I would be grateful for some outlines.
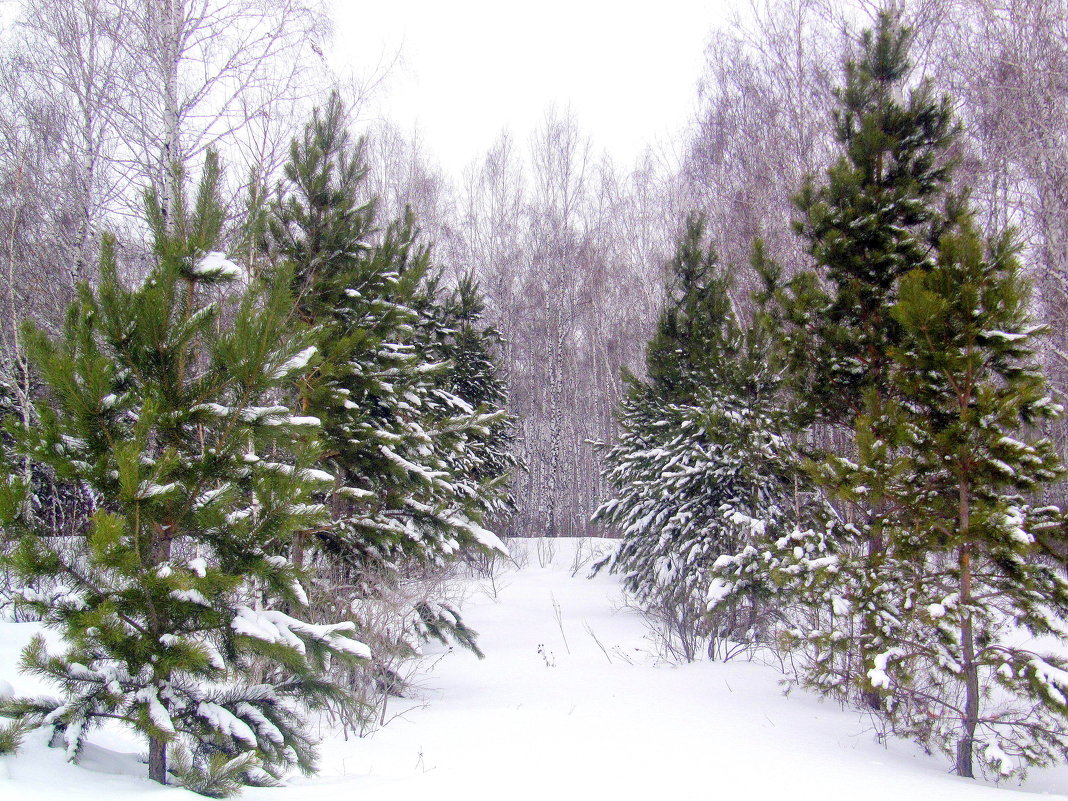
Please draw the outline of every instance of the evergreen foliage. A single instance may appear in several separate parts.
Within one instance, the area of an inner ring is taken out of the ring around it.
[[[907,57],[912,35],[891,12],[882,12],[874,29],[863,33],[858,58],[845,63],[845,86],[837,91],[839,107],[835,114],[835,134],[842,153],[819,186],[810,178],[794,199],[801,216],[794,225],[814,263],[794,276],[781,296],[784,315],[790,324],[785,339],[793,383],[817,420],[852,426],[872,391],[880,398],[888,393],[889,351],[901,334],[889,311],[896,299],[897,279],[909,271],[932,266],[937,243],[959,212],[960,200],[947,192],[954,165],[950,152],[958,134],[949,97],[936,98],[929,81],[906,90],[912,67]]]
[[[439,280],[429,281],[422,295],[420,335],[421,349],[437,362],[446,364],[447,368],[438,375],[438,400],[458,399],[479,415],[477,427],[469,428],[467,446],[456,452],[460,459],[453,459],[450,464],[453,473],[466,476],[479,487],[480,513],[485,517],[503,518],[515,505],[508,488],[513,475],[521,467],[515,452],[515,419],[503,411],[507,398],[507,390],[497,362],[502,337],[496,328],[483,322],[485,304],[477,284],[472,277],[466,275],[450,293],[441,289]]]
[[[16,443],[18,430],[36,426],[37,422],[31,398],[40,395],[40,389],[23,358],[10,365],[11,374],[0,377],[0,465],[8,466],[28,482],[24,512],[37,520],[39,524],[59,534],[66,534],[86,525],[88,516],[96,506],[90,489],[75,482],[59,481],[46,466],[34,461],[28,454],[17,452]],[[7,572],[0,572],[0,609],[19,615],[12,607]]]
[[[693,658],[693,643],[710,634],[712,643],[757,637],[790,649],[802,681],[823,692],[860,699],[898,731],[953,756],[956,773],[972,777],[976,766],[1002,777],[1068,756],[1068,662],[1062,656],[1068,585],[1056,569],[1065,534],[1061,510],[1030,501],[1062,473],[1051,443],[1030,433],[1061,410],[1048,396],[1033,350],[1041,328],[1029,322],[1027,292],[1010,233],[985,238],[976,231],[965,197],[949,192],[956,127],[948,98],[935,99],[926,81],[908,88],[910,32],[889,11],[862,37],[859,57],[847,63],[835,130],[843,152],[820,187],[810,180],[795,199],[802,216],[796,226],[814,263],[784,283],[757,243],[753,264],[766,282],[765,301],[745,331],[734,316],[697,220],[692,220],[676,254],[668,304],[648,349],[648,381],[632,380],[623,407],[621,441],[607,452],[608,476],[617,494],[597,511],[597,520],[620,527],[624,539],[610,566],[625,573],[625,585],[691,644],[681,654]],[[803,477],[792,470],[800,456],[792,442],[825,439],[832,448],[810,450]]]
[[[594,520],[620,529],[624,539],[610,567],[625,574],[624,584],[643,605],[658,612],[681,656],[693,660],[698,642],[711,635],[710,651],[725,640],[753,640],[759,633],[762,603],[770,598],[770,583],[734,581],[729,593],[719,572],[726,560],[744,551],[754,538],[787,530],[799,502],[780,391],[781,366],[762,314],[745,329],[731,308],[728,278],[717,269],[714,251],[705,244],[703,221],[691,216],[672,263],[668,302],[648,349],[648,381],[631,378],[620,416],[621,440],[606,452],[606,477],[617,493],[597,510]],[[710,589],[717,600],[713,616],[706,615]]]
[[[36,410],[40,424],[33,430],[13,429],[17,447],[63,480],[89,487],[99,504],[85,527],[65,538],[24,512],[27,486],[14,471],[0,487],[0,518],[10,545],[2,562],[22,583],[14,600],[62,635],[64,650],[53,654],[39,635],[23,653],[22,669],[54,681],[62,691],[59,699],[15,698],[2,711],[20,722],[53,725],[75,759],[90,729],[106,719],[121,720],[149,738],[149,777],[166,784],[170,776],[207,795],[229,794],[242,784],[271,784],[289,769],[314,770],[314,743],[299,710],[347,697],[323,676],[331,663],[365,660],[369,650],[352,637],[353,624],[314,625],[294,616],[307,605],[300,572],[283,557],[294,531],[321,526],[329,512],[313,495],[334,477],[313,467],[318,457],[319,421],[279,402],[315,348],[291,332],[293,302],[287,282],[240,284],[242,270],[215,250],[224,214],[218,199],[219,166],[211,155],[191,210],[180,197],[168,225],[155,192],[146,197],[155,261],[146,279],[133,289],[123,285],[112,239],[102,245],[99,288],[81,287],[57,341],[30,327],[25,334],[34,367],[39,371],[46,394]],[[227,327],[219,325],[224,309],[210,300],[222,286],[234,291]]]
[[[1027,293],[1009,234],[985,242],[968,222],[942,239],[935,267],[907,274],[900,282],[899,300],[891,310],[901,332],[901,344],[894,351],[894,381],[903,400],[890,411],[895,446],[888,494],[892,521],[885,563],[900,565],[894,593],[879,596],[883,624],[892,647],[874,657],[867,676],[890,700],[886,707],[895,725],[952,755],[958,775],[972,776],[975,759],[995,775],[1007,775],[1032,765],[1048,765],[1068,755],[1067,660],[1049,647],[1066,643],[1063,622],[1068,614],[1068,583],[1058,574],[1047,547],[1064,529],[1059,508],[1033,506],[1028,498],[1060,475],[1061,468],[1050,441],[1021,433],[1061,411],[1048,395],[1033,349],[1041,328],[1029,321]],[[1044,639],[1044,649],[1022,637],[1023,632]]]
[[[813,687],[845,696],[858,692],[866,705],[888,717],[895,728],[954,755],[956,773],[972,777],[975,759],[1002,776],[1065,754],[1063,661],[1019,646],[1024,632],[1060,639],[1066,587],[1045,558],[1064,529],[1056,507],[1032,508],[1027,499],[1061,471],[1048,441],[1029,440],[1023,429],[1056,412],[1033,358],[1034,327],[1027,322],[1025,289],[1009,234],[983,240],[974,227],[965,199],[948,193],[955,129],[948,99],[935,101],[926,82],[907,92],[909,32],[888,12],[863,38],[860,60],[848,63],[836,130],[844,153],[818,189],[808,184],[797,198],[803,217],[798,226],[816,263],[778,291],[794,388],[810,420],[841,426],[852,435],[848,448],[816,455],[810,464],[811,477],[840,511],[821,560],[799,567],[807,611],[784,641],[808,657],[799,661],[803,680]],[[769,548],[772,563],[786,555]]]
[[[305,542],[311,534],[319,551],[361,599],[376,598],[384,581],[393,584],[445,563],[467,548],[504,552],[500,539],[483,526],[485,515],[500,508],[513,462],[509,454],[511,422],[500,407],[504,396],[488,351],[495,333],[474,327],[482,304],[472,286],[461,299],[439,297],[428,247],[421,245],[411,214],[377,231],[374,202],[362,199],[365,174],[360,145],[349,142],[340,99],[334,94],[294,142],[272,215],[270,243],[283,270],[291,271],[300,315],[319,351],[298,383],[301,408],[322,419],[326,445],[324,459],[338,479],[330,495],[331,525],[300,536],[292,556],[297,564],[305,562]],[[410,652],[426,637],[459,643],[479,654],[474,632],[464,625],[456,610],[440,598],[418,598],[411,631],[398,633],[397,647]]]
[[[281,263],[292,269],[298,293],[298,308],[320,347],[319,363],[300,380],[301,406],[323,419],[328,446],[325,456],[340,479],[333,498],[334,524],[323,535],[334,552],[358,565],[381,567],[407,557],[436,563],[468,544],[500,549],[499,539],[481,527],[477,508],[483,489],[450,470],[448,461],[466,446],[468,433],[482,430],[487,417],[436,385],[449,365],[428,360],[418,347],[419,303],[430,264],[429,249],[420,246],[411,217],[391,224],[377,241],[373,241],[374,205],[358,200],[364,172],[358,147],[349,143],[339,98],[334,94],[324,111],[318,111],[300,139],[294,141],[271,232]]]
[[[882,12],[873,29],[862,34],[858,56],[845,63],[845,86],[839,90],[834,130],[842,153],[819,187],[810,179],[794,199],[802,217],[794,224],[814,263],[775,291],[783,321],[783,341],[799,412],[817,427],[814,439],[831,428],[852,441],[846,470],[834,452],[813,454],[812,478],[839,507],[842,519],[830,530],[835,560],[827,565],[838,585],[822,603],[824,610],[812,632],[793,640],[813,650],[807,679],[824,691],[859,693],[868,707],[879,708],[880,700],[863,666],[889,646],[882,635],[881,606],[897,585],[897,567],[884,559],[890,503],[887,497],[894,467],[887,409],[895,395],[892,352],[903,334],[891,312],[903,274],[934,267],[940,237],[958,223],[965,205],[948,191],[954,162],[949,152],[958,133],[949,98],[935,98],[929,81],[907,88],[912,68],[908,56],[912,35],[893,12]]]

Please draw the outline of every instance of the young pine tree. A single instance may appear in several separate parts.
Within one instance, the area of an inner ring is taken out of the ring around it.
[[[606,477],[617,493],[597,510],[594,520],[620,529],[624,540],[610,567],[625,574],[624,585],[663,620],[682,658],[694,659],[698,642],[711,634],[710,650],[725,638],[752,639],[761,625],[761,604],[769,595],[754,583],[733,582],[729,600],[714,567],[744,549],[757,535],[782,529],[795,506],[793,463],[786,455],[790,447],[782,434],[785,415],[779,405],[781,370],[763,317],[745,330],[732,312],[727,278],[717,269],[714,252],[704,244],[704,222],[691,216],[673,261],[669,299],[647,351],[648,380],[631,379],[620,417],[622,432],[619,442],[606,452]],[[707,612],[710,587],[719,602],[710,617]]]
[[[812,259],[812,267],[795,275],[780,297],[789,326],[785,339],[793,383],[816,421],[852,428],[872,393],[879,399],[889,394],[890,350],[900,338],[899,326],[889,311],[896,300],[897,278],[911,271],[933,266],[938,241],[959,213],[959,202],[948,191],[954,165],[951,151],[958,133],[949,97],[936,98],[928,81],[907,89],[912,66],[907,57],[913,34],[890,11],[880,14],[875,27],[862,35],[858,57],[845,63],[845,85],[837,91],[839,106],[835,113],[835,132],[841,154],[820,185],[809,179],[794,200],[801,217],[793,223]]]
[[[443,392],[434,384],[448,365],[430,360],[417,348],[418,302],[430,264],[429,251],[417,243],[417,233],[410,218],[392,224],[373,242],[373,205],[359,200],[363,173],[359,146],[349,142],[340,102],[335,94],[293,144],[281,196],[276,204],[271,236],[281,260],[292,268],[298,293],[298,309],[320,345],[320,360],[300,383],[302,405],[322,418],[328,444],[326,456],[341,481],[335,493],[331,547],[356,562],[382,566],[406,556],[436,562],[467,544],[500,547],[498,539],[478,525],[477,503],[455,488],[446,460],[466,429],[481,423],[469,410],[450,415],[444,423],[427,406]]]
[[[22,668],[57,683],[61,698],[16,698],[2,708],[21,722],[52,725],[75,759],[90,729],[104,720],[121,720],[147,737],[149,778],[167,784],[173,776],[188,787],[213,795],[230,794],[243,784],[271,784],[290,768],[314,769],[314,743],[299,711],[346,695],[323,678],[331,660],[354,661],[369,657],[366,647],[351,637],[352,623],[315,626],[291,615],[306,605],[300,573],[283,558],[293,532],[321,525],[329,516],[312,495],[334,478],[311,467],[317,456],[318,421],[278,402],[311,355],[306,343],[290,335],[293,306],[287,284],[240,286],[240,269],[215,250],[224,214],[218,198],[219,164],[209,155],[193,210],[179,198],[170,221],[165,221],[156,194],[146,196],[155,262],[144,281],[132,289],[122,283],[112,240],[103,244],[98,290],[82,286],[58,341],[31,329],[25,335],[45,391],[36,430],[13,429],[18,447],[61,479],[90,488],[98,507],[82,530],[65,539],[22,512],[26,485],[15,473],[0,484],[0,518],[10,545],[2,561],[22,582],[15,599],[62,636],[63,650],[50,652],[43,637],[35,638],[23,654]],[[232,320],[220,331],[220,306],[210,301],[220,287],[233,288]]]
[[[284,183],[274,205],[270,240],[280,263],[292,272],[300,315],[317,344],[319,356],[299,380],[299,404],[324,422],[325,459],[338,479],[331,496],[331,525],[300,537],[294,561],[304,562],[304,545],[312,536],[321,553],[342,570],[360,598],[374,599],[382,582],[397,583],[429,566],[437,568],[467,547],[504,550],[500,540],[482,526],[482,517],[504,490],[501,478],[477,473],[478,447],[505,418],[501,410],[465,401],[447,389],[451,367],[432,335],[438,301],[426,279],[431,266],[429,249],[420,245],[411,215],[376,232],[374,204],[361,199],[364,174],[359,145],[349,141],[340,100],[335,94],[293,143]],[[447,604],[425,599],[416,604],[415,634],[454,640],[475,650],[474,635]]]
[[[1068,675],[1063,622],[1068,616],[1068,587],[1046,547],[1063,532],[1063,517],[1056,507],[1035,507],[1028,499],[1062,471],[1050,441],[1023,433],[1061,411],[1050,399],[1034,351],[1040,328],[1029,321],[1027,290],[1008,234],[985,243],[968,222],[941,240],[936,266],[904,276],[892,313],[901,333],[893,374],[902,401],[892,411],[897,456],[889,494],[894,512],[887,561],[912,566],[897,573],[913,578],[882,611],[895,644],[875,657],[868,676],[891,699],[887,707],[896,725],[953,755],[957,775],[972,777],[976,759],[998,776],[1034,765],[1049,765],[1068,756]]]
[[[884,12],[862,37],[857,59],[847,61],[835,119],[841,155],[819,187],[809,180],[795,200],[802,217],[794,224],[814,262],[796,276],[779,292],[792,385],[818,436],[837,430],[847,446],[814,456],[813,478],[837,505],[841,518],[833,530],[831,575],[818,635],[802,637],[815,651],[807,678],[820,689],[859,694],[870,708],[879,707],[879,694],[869,681],[866,664],[887,647],[882,609],[900,578],[884,558],[890,502],[887,495],[894,459],[887,411],[896,393],[892,352],[904,334],[891,311],[898,298],[898,279],[909,271],[933,269],[941,236],[958,222],[963,204],[948,191],[953,165],[951,150],[958,132],[948,97],[936,98],[929,81],[907,88],[912,68],[908,56],[912,35],[892,12]]]
[[[1066,588],[1041,551],[1063,531],[1059,509],[1031,507],[1027,497],[1059,474],[1049,442],[1029,439],[1021,430],[1056,412],[1032,357],[1036,328],[1027,322],[1025,289],[1007,236],[985,243],[974,229],[966,204],[946,191],[955,129],[947,99],[934,103],[926,82],[906,94],[909,34],[887,13],[863,39],[862,59],[849,65],[837,130],[845,152],[819,191],[807,186],[798,199],[804,217],[798,229],[808,241],[817,268],[796,278],[783,295],[796,384],[816,420],[853,429],[852,448],[816,459],[812,475],[842,511],[826,566],[812,578],[811,608],[823,607],[810,631],[797,630],[793,639],[811,655],[804,679],[822,690],[859,690],[866,704],[888,716],[896,729],[953,754],[957,774],[972,776],[975,761],[1002,775],[1064,755],[1065,662],[1030,645],[1026,633],[1060,639]]]

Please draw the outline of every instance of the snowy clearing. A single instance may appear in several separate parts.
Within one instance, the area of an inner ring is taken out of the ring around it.
[[[1033,773],[1026,785],[996,785],[949,776],[949,762],[925,756],[908,742],[878,745],[868,718],[795,690],[785,697],[774,668],[742,661],[676,666],[661,660],[637,613],[623,608],[617,578],[604,575],[585,581],[585,566],[592,552],[615,545],[605,540],[535,540],[509,543],[520,567],[503,571],[494,582],[474,580],[468,585],[464,619],[479,632],[485,661],[465,652],[429,654],[418,680],[420,698],[390,703],[387,726],[367,738],[345,740],[324,730],[320,776],[293,778],[286,789],[246,789],[243,799],[283,801],[522,798],[597,799],[687,798],[925,800],[984,799],[1008,801],[1041,794],[1068,799],[1068,767]],[[47,749],[45,732],[33,733],[17,757],[0,758],[0,798],[5,800],[200,798],[183,790],[156,786],[143,777],[146,767],[137,761],[138,741],[124,732],[94,732],[80,766],[65,764],[63,749]],[[32,692],[39,685],[14,671],[18,650],[37,628],[29,623],[0,623],[0,675],[20,693]]]

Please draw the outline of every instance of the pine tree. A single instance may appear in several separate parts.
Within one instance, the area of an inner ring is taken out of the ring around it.
[[[900,277],[911,271],[932,269],[941,236],[959,222],[963,201],[948,190],[954,163],[950,152],[958,132],[949,97],[936,98],[929,81],[907,88],[912,68],[907,55],[913,36],[893,12],[882,12],[873,29],[862,34],[858,58],[847,61],[835,119],[837,138],[842,154],[819,187],[811,179],[794,199],[802,217],[794,224],[814,263],[778,290],[792,386],[811,424],[839,430],[851,441],[844,451],[813,454],[812,478],[839,508],[841,519],[832,531],[834,587],[815,581],[828,592],[816,634],[803,637],[814,652],[806,680],[822,689],[845,693],[858,691],[868,706],[877,709],[881,702],[864,666],[887,647],[883,610],[901,578],[894,573],[901,567],[885,560],[888,497],[894,461],[887,410],[895,395],[892,352],[903,334],[892,314]]]
[[[1047,548],[1063,534],[1062,514],[1055,507],[1033,508],[1027,499],[1061,470],[1047,440],[1028,440],[1020,430],[1056,413],[1033,358],[1034,327],[1026,319],[1026,296],[1009,236],[984,243],[974,228],[965,198],[948,193],[955,130],[948,99],[934,102],[927,82],[905,94],[910,36],[892,14],[883,14],[862,41],[862,59],[848,64],[837,133],[845,153],[819,190],[807,185],[797,200],[804,217],[797,227],[817,264],[780,291],[795,385],[813,421],[852,428],[852,448],[815,457],[810,467],[814,479],[843,512],[829,539],[828,559],[808,576],[809,626],[790,633],[786,641],[808,653],[802,676],[811,686],[841,694],[858,689],[867,705],[888,717],[894,728],[953,755],[957,774],[972,776],[977,752],[984,767],[1002,775],[1064,755],[1064,660],[1029,650],[1024,632],[1060,639],[1066,586],[1049,564]]]
[[[870,394],[883,398],[888,392],[889,352],[901,334],[889,311],[896,299],[896,280],[909,271],[931,267],[939,239],[959,215],[959,200],[948,192],[955,163],[950,153],[958,134],[949,97],[936,98],[929,80],[905,91],[913,67],[907,58],[913,35],[892,12],[882,12],[874,28],[861,35],[859,58],[845,63],[845,85],[837,91],[839,107],[835,113],[835,134],[842,154],[818,187],[810,177],[794,200],[801,216],[794,225],[814,263],[795,276],[781,297],[789,328],[785,339],[793,384],[817,421],[850,427],[865,410]]]
[[[624,539],[610,567],[625,574],[624,586],[662,619],[682,658],[694,659],[699,641],[711,635],[710,651],[727,639],[753,639],[762,625],[761,603],[770,599],[769,586],[733,581],[728,592],[723,562],[741,553],[757,537],[785,530],[796,505],[793,467],[780,403],[781,368],[762,316],[744,330],[731,308],[728,279],[717,267],[714,251],[705,245],[703,220],[691,216],[673,261],[669,300],[647,352],[648,380],[630,379],[620,418],[622,433],[618,443],[606,452],[606,477],[617,493],[597,510],[594,520],[620,529]],[[713,615],[707,615],[710,592],[714,596]]]
[[[280,262],[293,272],[301,316],[317,342],[320,357],[298,383],[301,407],[323,420],[325,459],[338,480],[331,497],[332,524],[300,538],[293,559],[303,564],[305,543],[312,534],[319,552],[342,571],[361,599],[375,599],[385,583],[394,586],[430,568],[439,568],[468,548],[504,552],[500,538],[483,527],[483,517],[495,505],[507,482],[501,474],[483,474],[481,445],[507,420],[501,409],[466,402],[447,387],[454,367],[436,332],[441,327],[429,248],[421,244],[411,214],[377,232],[373,202],[362,200],[364,174],[360,145],[349,142],[339,98],[335,94],[293,143],[285,181],[274,205],[270,240]],[[464,625],[457,611],[439,598],[418,599],[411,631],[401,633],[396,648],[412,650],[425,637],[458,643],[478,653],[474,632]]]
[[[383,566],[407,557],[436,562],[457,552],[464,544],[500,548],[500,541],[478,523],[478,488],[457,488],[447,464],[448,454],[463,441],[465,430],[482,423],[466,404],[458,404],[447,416],[428,408],[439,401],[450,403],[435,384],[448,365],[428,360],[417,346],[420,312],[416,309],[431,264],[429,250],[418,243],[418,234],[411,217],[393,223],[373,242],[374,204],[359,201],[364,172],[359,147],[349,143],[339,99],[335,94],[323,111],[317,111],[301,138],[293,143],[281,197],[276,204],[271,236],[282,262],[293,267],[302,318],[314,328],[321,355],[317,366],[301,381],[301,404],[323,420],[328,442],[326,457],[341,481],[334,498],[334,526],[323,534],[331,548],[357,565]]]
[[[901,333],[892,376],[902,399],[891,412],[898,446],[888,495],[893,509],[886,562],[910,567],[897,573],[911,579],[881,611],[895,644],[874,657],[869,677],[890,699],[887,708],[898,727],[952,754],[958,775],[972,777],[975,759],[999,776],[1033,765],[1049,765],[1068,756],[1068,659],[1037,651],[1025,634],[1046,639],[1047,647],[1065,644],[1063,621],[1068,615],[1068,584],[1057,572],[1046,546],[1063,531],[1063,517],[1057,507],[1034,507],[1028,499],[1060,475],[1061,469],[1051,442],[1022,433],[1061,411],[1049,397],[1034,352],[1040,329],[1028,317],[1027,294],[1010,234],[985,243],[968,221],[941,240],[937,266],[905,275],[892,313]]]
[[[500,332],[493,326],[484,324],[485,302],[473,277],[464,276],[451,292],[443,291],[439,279],[428,282],[422,294],[420,336],[421,343],[437,362],[445,363],[448,367],[438,375],[437,385],[446,395],[437,394],[440,401],[450,396],[463,402],[476,416],[477,426],[467,427],[469,437],[465,447],[456,450],[451,472],[465,476],[477,488],[481,515],[502,517],[516,508],[510,490],[511,479],[520,466],[515,451],[515,419],[503,411],[507,400],[507,390],[497,361],[502,339]]]
[[[354,662],[369,657],[367,647],[352,638],[353,624],[313,625],[293,616],[307,605],[301,575],[283,556],[294,531],[320,526],[329,516],[313,495],[334,477],[312,466],[318,457],[318,420],[278,402],[315,349],[290,333],[293,304],[287,283],[240,285],[241,269],[215,250],[224,216],[218,197],[219,167],[213,154],[207,161],[195,205],[189,212],[180,196],[168,222],[155,192],[146,198],[155,262],[142,284],[130,289],[122,283],[113,240],[103,241],[98,290],[82,286],[58,341],[30,328],[25,337],[47,395],[37,406],[40,424],[34,431],[15,431],[18,447],[63,480],[88,486],[99,503],[84,529],[65,539],[22,512],[26,485],[13,473],[0,486],[0,518],[11,543],[3,562],[23,583],[15,599],[63,637],[64,650],[52,654],[39,636],[23,652],[22,668],[59,684],[62,699],[13,699],[2,710],[19,721],[51,725],[63,736],[70,757],[75,759],[90,729],[104,720],[120,720],[146,736],[149,777],[164,784],[170,777],[205,794],[228,795],[244,784],[270,784],[294,767],[309,773],[315,766],[314,742],[301,717],[300,707],[346,700],[346,694],[323,677],[331,661]],[[209,300],[224,286],[233,291],[226,329],[218,324],[224,309]]]

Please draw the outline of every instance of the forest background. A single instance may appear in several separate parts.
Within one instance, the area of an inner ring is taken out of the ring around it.
[[[644,349],[662,301],[663,270],[687,211],[703,211],[722,262],[734,267],[733,302],[743,311],[756,281],[745,267],[755,237],[788,274],[806,265],[803,247],[792,231],[792,194],[806,175],[823,173],[833,153],[831,114],[843,56],[882,4],[815,0],[754,0],[708,35],[704,70],[694,91],[696,114],[672,144],[647,148],[633,164],[605,156],[571,113],[551,108],[533,132],[504,133],[457,177],[435,163],[431,144],[386,120],[366,120],[374,93],[388,91],[388,65],[358,80],[328,67],[332,22],[327,7],[300,0],[166,0],[184,12],[181,29],[166,25],[167,15],[131,14],[128,0],[25,0],[4,32],[0,72],[0,369],[19,406],[28,404],[31,389],[20,383],[18,327],[28,318],[54,332],[79,280],[94,281],[101,234],[116,232],[126,268],[135,272],[148,240],[140,218],[141,189],[150,181],[166,186],[162,157],[179,162],[194,179],[210,147],[222,151],[233,258],[254,268],[255,254],[236,251],[237,222],[256,193],[270,193],[286,158],[289,141],[331,89],[341,89],[356,133],[365,137],[368,197],[378,196],[384,220],[396,218],[409,206],[448,283],[472,274],[487,299],[487,320],[503,333],[502,361],[523,464],[513,490],[518,507],[499,533],[510,536],[568,536],[595,533],[589,517],[606,493],[596,443],[614,440],[622,368],[641,373]],[[963,127],[955,181],[970,192],[984,228],[1016,227],[1034,286],[1034,315],[1050,324],[1041,355],[1056,397],[1068,391],[1068,3],[1055,0],[911,0],[898,5],[916,34],[915,71],[952,96]],[[1063,457],[1068,451],[1068,423],[1059,420],[1049,432]]]

